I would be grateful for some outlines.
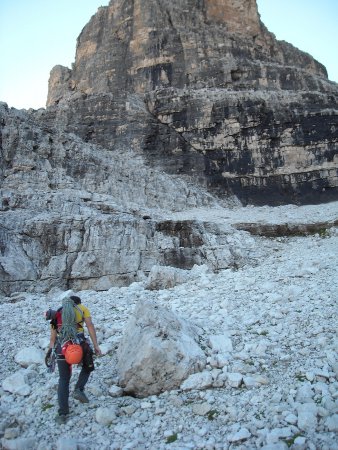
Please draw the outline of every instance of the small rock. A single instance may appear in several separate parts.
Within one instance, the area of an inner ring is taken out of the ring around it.
[[[262,447],[261,448],[260,450],[288,450],[288,447],[286,443],[282,442],[278,442],[278,443],[269,444]]]
[[[213,380],[212,374],[209,372],[204,371],[204,372],[195,373],[190,375],[181,385],[181,389],[185,391],[189,390],[198,389],[204,389],[208,388],[212,386]]]
[[[209,337],[209,345],[213,352],[214,353],[226,354],[228,352],[232,352],[233,350],[232,342],[228,335],[213,335]]]
[[[128,405],[126,406],[121,408],[121,412],[122,410],[126,415],[130,415],[134,414],[134,412],[138,409],[134,406],[132,405]]]
[[[122,388],[116,385],[112,385],[111,387],[110,385],[109,392],[108,390],[110,396],[113,397],[118,397],[122,396],[124,391],[123,390]]]
[[[241,428],[240,430],[229,437],[229,441],[232,442],[237,442],[241,441],[246,440],[251,437],[251,434],[247,428]]]
[[[329,432],[330,431],[334,432],[338,432],[338,414],[334,414],[326,419],[325,424],[325,425]]]
[[[9,428],[5,429],[4,436],[5,439],[13,439],[19,437],[20,433],[20,428],[16,427],[12,427],[14,428]]]
[[[70,437],[64,436],[66,437],[60,437],[57,442],[56,447],[57,450],[77,450],[78,448],[78,444],[76,440],[76,439]]]
[[[296,415],[292,414],[289,414],[285,417],[285,421],[290,424],[294,425],[297,423],[297,419],[298,420]]]
[[[311,403],[304,403],[306,404],[302,404],[297,408],[298,412],[298,426],[301,430],[314,432],[316,430],[317,426],[317,407],[315,404]]]
[[[115,345],[113,342],[108,342],[101,344],[100,347],[102,354],[102,355],[106,355],[108,354],[114,349]]]
[[[109,425],[115,420],[116,416],[116,408],[112,407],[100,407],[96,410],[95,417],[96,420],[99,424],[104,425]]]
[[[16,439],[10,439],[12,440],[3,439],[1,440],[2,448],[5,450],[35,450],[37,447],[37,443],[35,438],[18,438]]]
[[[294,440],[294,444],[298,446],[304,446],[306,442],[306,438],[303,436],[299,436]]]
[[[242,384],[243,378],[242,374],[238,373],[228,373],[227,376],[228,383],[231,387],[238,388]]]
[[[211,405],[206,402],[198,404],[194,404],[192,407],[192,411],[196,414],[202,416],[206,415],[207,413],[211,411],[212,407]]]
[[[268,434],[266,438],[267,444],[276,443],[281,439],[290,437],[292,435],[292,431],[291,428],[287,427],[283,428],[278,428],[271,430]]]
[[[253,376],[249,376],[243,377],[243,381],[245,385],[247,388],[256,387],[263,385],[267,385],[269,383],[267,378],[264,377],[260,375],[255,375]]]

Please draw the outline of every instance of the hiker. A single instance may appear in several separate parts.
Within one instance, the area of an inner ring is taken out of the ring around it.
[[[83,403],[88,403],[89,401],[84,391],[85,386],[89,378],[90,374],[94,369],[93,356],[93,351],[88,340],[84,334],[84,323],[86,324],[94,349],[96,355],[101,355],[101,351],[98,345],[95,328],[89,311],[87,307],[81,304],[81,300],[79,296],[72,295],[64,298],[62,302],[62,307],[56,311],[50,310],[45,313],[46,320],[50,320],[51,330],[49,349],[46,355],[46,364],[50,368],[53,350],[56,354],[56,360],[59,372],[58,395],[58,403],[59,407],[56,419],[57,423],[61,424],[66,423],[69,412],[69,387],[72,370],[72,364],[77,364],[82,361],[82,368],[76,384],[73,397]]]

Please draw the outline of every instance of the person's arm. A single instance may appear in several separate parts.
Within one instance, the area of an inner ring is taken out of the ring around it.
[[[92,322],[91,317],[85,317],[84,320],[88,330],[96,355],[100,355],[102,354],[97,342],[97,340],[96,331],[93,323]]]
[[[57,336],[57,332],[52,326],[51,329],[50,338],[49,349],[53,349],[56,341]]]

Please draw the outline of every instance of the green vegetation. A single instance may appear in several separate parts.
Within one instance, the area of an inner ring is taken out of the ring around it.
[[[208,420],[214,420],[214,419],[218,414],[219,416],[219,412],[216,410],[212,410],[208,412],[207,415]]]
[[[268,335],[268,331],[266,330],[261,330],[263,331],[258,331],[257,334],[261,336],[267,336]]]
[[[322,228],[318,230],[318,233],[321,238],[327,238],[329,236],[328,229],[324,228]]]
[[[295,377],[297,380],[302,382],[306,380],[306,376],[305,375],[300,373],[296,373]]]
[[[47,403],[43,405],[42,406],[42,411],[45,411],[53,407],[55,405],[49,404],[51,403]]]
[[[287,444],[288,447],[291,447],[294,443],[297,438],[297,437],[301,437],[304,436],[300,433],[298,433],[296,434],[290,438],[283,441]]]
[[[177,439],[177,433],[175,433],[172,435],[167,437],[166,443],[172,443],[176,441]]]

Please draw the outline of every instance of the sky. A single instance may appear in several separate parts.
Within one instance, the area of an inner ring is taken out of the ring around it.
[[[0,101],[4,101],[11,107],[27,109],[45,107],[47,97],[49,73],[54,66],[60,64],[70,68],[75,59],[76,40],[82,29],[99,7],[108,5],[109,0],[0,0],[0,50],[1,58],[0,81]],[[269,30],[275,34],[277,39],[284,40],[310,54],[327,68],[329,79],[338,82],[338,59],[337,54],[338,32],[338,0],[257,0],[258,8],[262,20]]]

